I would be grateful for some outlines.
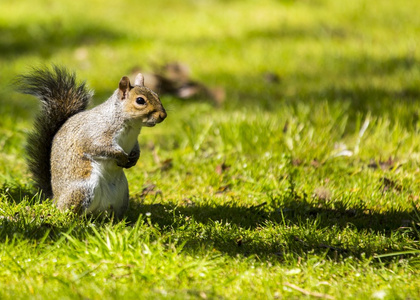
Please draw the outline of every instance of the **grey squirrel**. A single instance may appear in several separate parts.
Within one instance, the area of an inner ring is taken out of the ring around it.
[[[93,94],[86,86],[85,82],[77,83],[75,74],[62,67],[55,66],[51,67],[34,68],[30,74],[18,76],[17,87],[20,92],[36,96],[42,102],[42,107],[34,123],[34,131],[29,135],[27,145],[27,158],[29,169],[37,186],[41,189],[46,197],[53,198],[58,208],[62,210],[70,209],[80,214],[99,214],[107,211],[120,219],[128,208],[129,197],[128,183],[122,168],[130,168],[136,164],[140,155],[138,139],[142,126],[152,127],[164,120],[167,114],[157,94],[145,86],[143,75],[139,72],[132,87],[127,76],[122,77],[116,90],[107,101],[89,110],[86,109]]]

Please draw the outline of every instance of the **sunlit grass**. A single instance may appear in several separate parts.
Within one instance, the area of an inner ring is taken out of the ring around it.
[[[156,299],[271,299],[275,298],[376,299],[419,298],[420,181],[419,176],[420,156],[418,102],[420,95],[420,53],[417,46],[420,19],[413,16],[420,8],[418,1],[299,1],[156,1],[152,3],[96,1],[39,1],[2,1],[0,5],[0,265],[0,299],[27,298]],[[150,72],[154,67],[172,61],[181,61],[190,67],[193,79],[226,89],[226,100],[219,109],[204,99],[185,101],[168,96],[161,97],[169,117],[155,128],[144,128],[139,140],[143,152],[137,166],[126,172],[130,185],[131,207],[124,221],[94,220],[58,211],[50,200],[41,203],[25,166],[24,143],[38,105],[35,99],[14,93],[11,84],[13,78],[33,65],[56,63],[70,67],[96,91],[95,104],[105,100],[117,86],[119,79],[138,67]]]

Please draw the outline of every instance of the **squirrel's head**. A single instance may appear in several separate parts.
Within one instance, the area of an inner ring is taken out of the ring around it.
[[[150,89],[144,86],[144,76],[140,73],[135,77],[134,87],[130,83],[130,79],[126,76],[122,77],[119,83],[118,98],[123,104],[123,110],[129,117],[129,118],[141,121],[142,126],[152,127],[161,122],[166,118],[167,114],[157,94]]]

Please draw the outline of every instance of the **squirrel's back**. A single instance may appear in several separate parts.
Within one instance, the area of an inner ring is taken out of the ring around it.
[[[29,135],[26,149],[29,169],[32,174],[38,188],[41,189],[46,197],[52,197],[50,161],[51,149],[54,137],[63,124],[72,116],[86,109],[93,94],[93,92],[87,88],[85,82],[78,83],[75,74],[63,67],[53,66],[52,69],[46,67],[38,68],[34,68],[30,74],[18,76],[16,83],[18,91],[27,94],[35,96],[40,100],[42,105],[40,113],[35,117],[34,131]]]

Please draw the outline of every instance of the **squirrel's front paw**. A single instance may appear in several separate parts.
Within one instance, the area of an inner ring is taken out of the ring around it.
[[[133,150],[132,152],[131,150],[129,157],[128,155],[128,160],[127,164],[122,167],[126,168],[130,168],[136,165],[136,164],[138,160],[140,155],[140,151]]]
[[[123,155],[119,156],[117,160],[117,165],[120,167],[125,168],[126,166],[129,162],[129,157],[124,151]]]

